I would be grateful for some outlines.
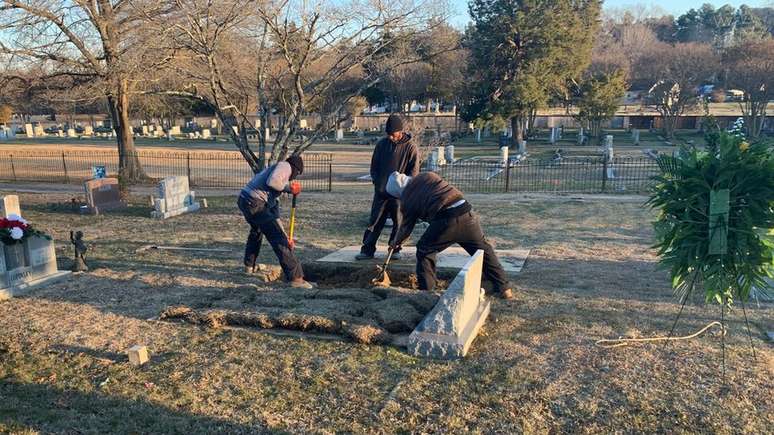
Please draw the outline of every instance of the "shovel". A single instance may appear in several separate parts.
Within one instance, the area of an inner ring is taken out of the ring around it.
[[[294,241],[294,236],[295,216],[297,200],[297,195],[293,195],[292,199],[292,203],[290,215],[289,230],[289,239],[292,249],[295,246]]]
[[[378,277],[371,280],[372,285],[380,287],[390,287],[391,281],[387,273],[387,268],[389,264],[391,258],[393,254],[393,248],[390,248],[385,262],[383,266],[377,266],[377,270],[380,274]]]

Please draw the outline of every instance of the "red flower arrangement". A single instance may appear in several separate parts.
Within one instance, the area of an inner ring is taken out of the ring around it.
[[[12,214],[5,218],[0,218],[0,240],[3,244],[10,245],[22,242],[24,240],[32,236],[38,236],[50,239],[50,237],[44,233],[35,229],[24,219],[20,215]]]

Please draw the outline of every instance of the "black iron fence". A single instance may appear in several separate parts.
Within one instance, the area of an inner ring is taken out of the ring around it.
[[[559,160],[533,160],[511,161],[507,166],[498,160],[484,158],[459,160],[433,169],[440,175],[465,192],[474,193],[538,192],[549,193],[641,193],[647,190],[654,175],[658,174],[658,167],[655,161],[646,157],[621,157],[608,161],[603,158],[587,158],[570,157]],[[35,150],[12,151],[0,151],[0,182],[26,182],[80,183],[91,178],[93,166],[105,166],[108,176],[118,172],[118,155],[115,150],[71,151]],[[190,185],[201,188],[240,188],[252,177],[252,172],[238,152],[188,151],[143,151],[137,153],[143,169],[148,176],[156,179],[176,175],[188,176]],[[308,153],[304,155],[305,170],[301,178],[306,191],[332,191],[334,182],[333,157],[331,153]]]
[[[0,151],[0,180],[16,182],[25,181],[65,183],[79,183],[92,178],[92,166],[105,166],[109,177],[118,173],[118,152],[113,150],[81,151],[23,150],[25,151]],[[149,177],[156,179],[172,176],[188,176],[190,185],[202,188],[241,188],[253,175],[252,171],[238,152],[186,151],[148,151],[144,150],[137,153],[142,168]],[[304,157],[305,171],[298,179],[302,180],[306,191],[330,191],[332,187],[332,155],[325,153],[305,153]]]
[[[568,193],[641,193],[647,191],[653,177],[660,172],[655,161],[646,157],[621,157],[608,161],[604,158],[584,158],[570,157],[559,160],[532,160],[510,161],[508,165],[498,160],[471,159],[463,160],[432,169],[451,183],[465,192],[492,193],[521,192]]]

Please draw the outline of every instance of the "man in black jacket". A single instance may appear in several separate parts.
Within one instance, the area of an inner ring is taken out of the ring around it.
[[[404,131],[403,119],[397,114],[391,114],[387,120],[385,129],[387,136],[379,141],[376,146],[372,157],[370,173],[375,190],[368,227],[364,233],[361,251],[355,258],[361,260],[373,258],[376,250],[376,244],[384,226],[387,218],[392,218],[393,226],[389,241],[391,245],[401,224],[400,201],[386,193],[386,184],[389,176],[396,171],[413,177],[419,173],[419,160],[417,146],[413,143],[411,135]],[[392,255],[396,257],[397,251]]]

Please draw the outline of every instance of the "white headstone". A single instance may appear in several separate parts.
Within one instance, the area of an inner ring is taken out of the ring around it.
[[[41,125],[37,125],[35,126],[34,127],[34,136],[37,137],[44,137],[47,135],[46,134],[43,127]]]
[[[454,163],[455,159],[454,154],[454,147],[453,145],[449,145],[445,147],[445,157],[448,163]]]
[[[181,130],[180,126],[172,126],[169,130],[169,134],[174,135],[181,135]]]
[[[271,140],[271,132],[269,127],[265,128],[265,135],[264,137],[267,142]]]
[[[67,131],[67,137],[69,138],[73,138],[77,137],[75,129],[71,128],[70,127]]]
[[[299,128],[303,129],[307,129],[307,120],[305,119],[301,119],[299,122]]]
[[[637,129],[633,129],[632,132],[632,138],[635,145],[639,145],[640,141],[640,131]]]
[[[477,128],[476,131],[476,142],[480,143],[481,142],[481,138],[482,132],[481,128]]]
[[[144,136],[148,136],[149,134],[149,129],[147,125],[142,125],[141,127],[142,135]]]
[[[438,168],[438,151],[437,149],[433,149],[430,154],[428,160],[428,170],[432,171],[436,171]]]
[[[437,149],[437,153],[438,159],[437,161],[439,166],[443,166],[447,164],[446,160],[445,147],[443,146],[438,146]]]
[[[339,142],[343,140],[344,138],[344,130],[340,128],[336,130],[336,142]]]
[[[504,147],[500,147],[500,158],[501,164],[502,166],[506,166],[508,165],[509,153],[509,148],[506,146],[502,146]]]
[[[605,140],[605,157],[608,162],[612,162],[614,156],[613,143],[613,136],[611,135],[606,135]]]
[[[551,127],[550,134],[550,144],[554,144],[558,141],[559,137],[559,131],[558,127]]]
[[[584,141],[584,128],[582,127],[580,127],[578,131],[578,145],[582,145]]]
[[[0,197],[0,217],[5,218],[12,214],[21,215],[19,200],[17,195],[8,195]]]
[[[211,137],[211,133],[210,129],[202,129],[201,133],[201,137],[204,139],[210,139]]]
[[[26,137],[29,138],[34,138],[35,136],[34,128],[33,128],[32,124],[31,124],[28,123],[24,125]]]
[[[91,136],[94,134],[93,127],[90,125],[85,125],[84,128],[83,135],[90,136]]]

